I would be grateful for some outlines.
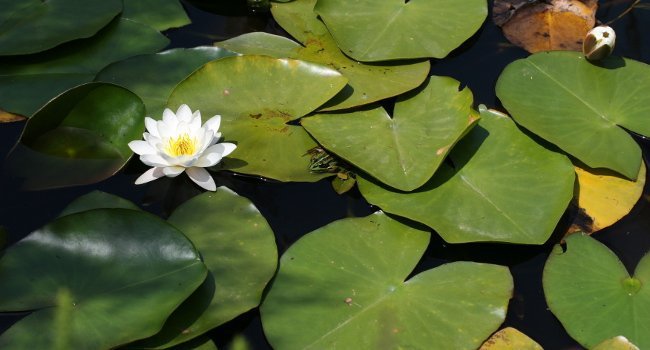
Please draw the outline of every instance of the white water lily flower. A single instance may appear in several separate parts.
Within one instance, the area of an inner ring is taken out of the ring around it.
[[[144,173],[136,180],[135,184],[142,184],[164,176],[175,177],[186,171],[191,180],[206,190],[215,191],[216,185],[210,174],[203,168],[215,165],[236,149],[236,145],[231,143],[217,143],[222,135],[218,131],[220,124],[221,116],[215,115],[202,125],[200,111],[192,112],[188,106],[183,103],[174,114],[170,109],[164,109],[162,121],[157,121],[149,117],[145,118],[146,131],[143,135],[144,140],[131,141],[128,145],[136,154],[140,155],[140,159],[144,164],[154,167]]]

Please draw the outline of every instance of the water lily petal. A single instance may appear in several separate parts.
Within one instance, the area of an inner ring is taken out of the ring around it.
[[[129,148],[135,153],[139,155],[152,154],[156,154],[157,150],[151,145],[147,142],[146,141],[136,140],[137,141],[132,141],[128,143]]]
[[[207,128],[210,129],[215,133],[213,134],[217,134],[219,127],[220,127],[221,117],[220,115],[215,115],[207,121],[203,126]]]
[[[145,164],[150,166],[159,167],[165,167],[170,166],[176,164],[170,164],[170,162],[165,159],[158,154],[145,154],[147,155],[142,155],[140,156],[140,160]]]
[[[145,117],[145,123],[146,129],[148,133],[154,136],[159,137],[159,134],[156,121],[152,118],[148,117]]]
[[[200,112],[197,110],[192,117],[191,121],[189,123],[190,133],[194,135],[198,133],[201,128],[201,119]]]
[[[136,179],[135,184],[141,184],[149,182],[164,176],[162,169],[163,168],[155,167],[148,170],[139,177]]]
[[[220,143],[217,145],[223,146],[223,150],[221,153],[223,157],[227,156],[234,151],[237,147],[235,144],[231,143]]]
[[[179,121],[183,122],[188,123],[191,121],[192,117],[192,112],[188,105],[184,104],[182,104],[178,109],[176,113],[176,117]]]
[[[199,150],[198,154],[200,154],[206,150],[209,147],[216,143],[219,140],[214,138],[213,131],[209,129],[205,129],[203,134],[202,135],[199,139],[201,146]]]
[[[160,151],[160,148],[162,141],[160,138],[146,132],[143,135],[144,140],[157,150]]]
[[[174,127],[178,124],[178,119],[176,115],[171,109],[167,108],[163,111],[163,116],[162,121],[170,127]]]
[[[198,185],[203,188],[210,191],[216,191],[216,185],[213,179],[209,173],[204,168],[196,167],[186,168],[186,171],[190,179]]]
[[[185,168],[180,166],[171,166],[169,167],[164,167],[162,170],[165,176],[170,177],[175,177],[182,173],[184,170],[185,172]]]
[[[222,154],[224,150],[220,143],[207,148],[199,158],[193,165],[197,167],[207,167],[212,166],[220,162],[222,158]]]

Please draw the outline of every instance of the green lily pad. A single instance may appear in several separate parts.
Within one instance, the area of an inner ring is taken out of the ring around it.
[[[543,283],[545,296],[550,309],[563,325],[570,336],[587,348],[592,348],[607,339],[622,335],[641,349],[650,348],[650,332],[646,331],[650,320],[650,255],[646,254],[637,265],[634,277],[630,276],[625,267],[611,250],[595,239],[581,234],[572,234],[566,238],[566,252],[559,244],[554,248],[544,268]]]
[[[33,57],[7,58],[0,59],[0,108],[6,111],[29,117],[54,97],[73,87],[93,80],[98,71],[108,64],[136,55],[157,52],[168,44],[168,40],[152,28],[130,20],[120,19],[114,21],[92,38],[74,41]]]
[[[277,251],[273,232],[264,218],[249,200],[236,194],[225,187],[219,187],[215,193],[207,192],[192,199],[178,207],[168,221],[186,234],[199,250],[209,270],[208,278],[169,318],[161,331],[153,337],[134,344],[134,348],[165,348],[194,338],[259,305],[265,287],[275,273],[277,262]]]
[[[97,190],[96,190],[77,198],[65,207],[63,211],[58,215],[60,217],[86,211],[94,209],[111,208],[119,208],[135,210],[139,210],[139,207],[132,202],[118,196]]]
[[[197,47],[190,49],[174,49],[155,54],[141,55],[111,64],[99,72],[96,77],[96,81],[108,82],[126,87],[141,97],[147,108],[147,115],[156,120],[160,120],[168,98],[175,86],[186,77],[202,65],[212,60],[237,55],[224,49],[209,47]],[[141,79],[145,75],[148,79]]]
[[[36,231],[6,250],[0,261],[0,278],[4,286],[0,290],[0,310],[9,312],[35,310],[0,335],[0,349],[53,349],[57,339],[64,338],[69,349],[101,349],[111,348],[155,333],[160,329],[168,315],[204,281],[207,271],[192,243],[175,228],[152,215],[143,212],[123,209],[99,209],[62,217]],[[64,325],[55,326],[63,319],[67,321]],[[56,329],[62,329],[65,333],[57,333]]]
[[[340,0],[319,0],[313,10],[320,16],[341,49],[345,54],[359,61],[377,61],[426,57],[443,58],[474,34],[481,26],[487,15],[487,2],[483,0],[406,0],[360,0],[356,1]]]
[[[68,91],[49,103],[31,118],[27,123],[20,139],[10,154],[6,165],[13,175],[24,180],[23,186],[27,189],[37,189],[52,188],[94,183],[110,177],[123,167],[133,153],[127,145],[129,141],[140,139],[144,128],[144,120],[145,108],[141,100],[133,93],[116,85],[101,83],[88,83]]]
[[[308,171],[309,159],[304,154],[317,145],[302,127],[288,123],[313,111],[341,90],[348,80],[335,71],[322,66],[291,59],[277,59],[266,56],[242,56],[225,58],[207,63],[178,85],[170,96],[168,106],[174,110],[183,103],[207,116],[222,115],[220,130],[227,141],[235,142],[238,150],[232,155],[242,161],[231,170],[243,173],[263,176],[283,181],[316,181],[331,174],[312,174]]]
[[[181,3],[177,0],[124,0],[124,8],[121,17],[149,25],[157,30],[162,31],[172,28],[181,27],[191,23]]]
[[[637,346],[628,341],[624,336],[618,336],[604,341],[599,344],[590,350],[640,350]]]
[[[443,163],[431,180],[418,190],[406,193],[386,188],[361,174],[357,178],[361,192],[368,201],[387,211],[425,224],[435,229],[445,241],[452,243],[491,241],[527,244],[543,244],[550,236],[572,197],[575,176],[571,162],[565,156],[548,151],[523,134],[507,116],[480,106],[481,119],[478,125],[454,147],[449,156],[453,166]]]
[[[321,145],[380,181],[394,188],[405,191],[411,191],[421,186],[431,178],[456,142],[474,126],[479,117],[472,109],[473,98],[470,90],[466,88],[459,92],[459,82],[451,78],[433,76],[419,89],[404,96],[400,96],[396,102],[393,119],[380,107],[369,110],[339,114],[324,114],[302,119],[301,124]]]
[[[274,15],[284,27],[284,21],[294,21],[298,17],[306,16],[298,21],[310,27],[309,36],[301,41],[305,46],[283,37],[261,32],[250,33],[214,44],[220,47],[244,54],[261,54],[279,58],[293,58],[321,64],[337,70],[344,76],[349,79],[347,86],[320,109],[327,111],[345,109],[370,103],[401,94],[415,88],[421,84],[427,76],[430,66],[429,61],[373,64],[363,64],[350,59],[342,53],[326,30],[315,31],[314,27],[324,27],[312,11],[315,1],[306,1],[302,0],[280,5],[274,4],[273,11]]]
[[[636,179],[641,163],[641,149],[624,128],[650,137],[650,125],[647,121],[647,116],[650,111],[650,100],[644,92],[650,90],[650,68],[645,63],[614,57],[603,60],[597,66],[574,52],[562,52],[558,51],[536,54],[509,64],[499,78],[496,89],[499,98],[518,123],[577,158],[592,168],[607,168],[615,171],[630,179]]]
[[[0,0],[0,7],[2,11],[0,15],[0,56],[30,54],[53,48],[63,43],[76,39],[91,37],[110,22],[117,15],[122,11],[122,1],[118,0],[23,0],[19,1],[9,0]]]
[[[430,237],[429,233],[406,226],[379,212],[367,217],[346,219],[335,222],[306,235],[289,248],[281,258],[279,271],[260,309],[265,335],[275,349],[374,349],[381,348],[476,349],[503,322],[513,286],[512,278],[506,267],[470,262],[454,262],[423,272],[405,281],[427,248]]]

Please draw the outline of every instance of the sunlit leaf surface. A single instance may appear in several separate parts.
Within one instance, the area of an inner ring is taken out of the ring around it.
[[[618,336],[611,339],[606,340],[596,346],[591,349],[593,350],[639,350],[639,348],[630,342],[624,336]]]
[[[610,56],[598,65],[592,64],[576,52],[555,52],[537,53],[525,59],[518,60],[507,66],[497,82],[496,90],[499,98],[517,122],[534,133],[551,142],[592,168],[609,168],[631,179],[636,179],[641,162],[641,150],[635,141],[623,128],[645,135],[650,135],[650,124],[647,117],[650,113],[650,96],[645,92],[650,91],[650,67],[644,63]]]
[[[181,205],[169,218],[169,222],[179,229],[195,244],[209,270],[208,278],[170,317],[159,334],[133,345],[137,348],[165,348],[194,338],[257,306],[260,302],[264,288],[275,273],[277,262],[277,252],[273,232],[264,218],[249,200],[236,194],[224,187],[219,187],[215,193],[208,192],[196,197]]]
[[[362,111],[339,114],[322,114],[302,119],[301,123],[318,142],[330,151],[366,172],[383,183],[400,190],[411,191],[421,186],[429,180],[456,142],[475,125],[479,115],[472,109],[473,100],[471,91],[466,88],[459,91],[459,82],[451,78],[433,76],[419,89],[397,99],[392,119],[382,107]]]
[[[122,11],[122,2],[118,0],[22,0],[18,1],[10,0],[0,0],[0,52],[0,56],[29,54],[43,51],[72,40],[91,37],[107,24]]]
[[[238,148],[231,156],[240,160],[240,164],[232,167],[233,171],[263,176],[283,181],[317,181],[328,174],[311,174],[308,169],[309,157],[305,156],[306,152],[317,145],[302,127],[289,123],[311,112],[328,100],[344,87],[347,80],[336,71],[322,66],[291,59],[277,59],[266,56],[243,56],[223,58],[206,64],[178,85],[169,99],[168,106],[174,110],[183,103],[199,109],[204,116],[222,115],[220,131],[228,142],[235,142]]]
[[[574,234],[566,237],[566,252],[559,244],[555,247],[546,264],[543,277],[544,292],[550,309],[561,322],[570,336],[587,348],[591,348],[605,340],[621,335],[642,349],[650,347],[650,332],[646,331],[650,320],[650,255],[646,254],[637,265],[633,278],[614,253],[596,239],[580,234]]]
[[[501,266],[468,262],[455,262],[422,272],[406,280],[428,246],[429,234],[406,226],[379,212],[367,217],[345,219],[330,224],[306,235],[288,249],[281,258],[279,270],[261,308],[262,322],[266,336],[273,347],[279,349],[367,349],[386,348],[475,349],[503,322],[513,286],[508,269]]]
[[[92,81],[98,71],[111,62],[117,61],[136,55],[157,52],[168,44],[168,40],[158,32],[145,25],[124,19],[114,21],[91,38],[71,42],[35,56],[14,58],[0,58],[0,109],[29,117],[50,100],[68,89],[83,83]]]
[[[207,271],[192,243],[176,229],[152,215],[137,211],[122,209],[99,209],[62,217],[31,234],[5,251],[0,260],[0,276],[3,286],[0,290],[0,311],[36,310],[0,335],[0,349],[55,349],[55,343],[63,337],[69,349],[108,349],[153,334],[159,330],[168,315],[204,281]]]
[[[10,154],[7,163],[7,167],[13,175],[21,179],[26,189],[42,189],[94,183],[110,177],[122,167],[131,156],[132,152],[127,145],[129,141],[140,139],[144,128],[144,120],[145,108],[141,100],[133,93],[116,85],[101,83],[88,83],[68,91],[49,103],[29,120],[20,139]]]
[[[507,327],[495,333],[478,349],[481,350],[543,350],[543,348],[536,342],[516,329],[511,327]]]
[[[168,98],[175,86],[187,76],[204,64],[212,60],[235,55],[227,50],[210,47],[197,47],[189,49],[174,49],[155,54],[143,55],[138,56],[114,63],[101,70],[95,79],[97,81],[109,82],[128,88],[139,96],[145,104],[147,109],[147,116],[157,120],[161,119]],[[205,121],[211,116],[203,115]],[[146,75],[147,79],[141,77]]]
[[[443,58],[475,33],[481,26],[487,15],[487,4],[485,0],[406,0],[360,0],[356,1],[342,0],[319,0],[314,9],[322,19],[343,52],[347,55],[359,61],[378,61],[399,59],[428,57]]]
[[[449,156],[453,166],[444,163],[428,183],[414,192],[402,192],[390,189],[375,182],[360,174],[358,178],[359,188],[366,199],[384,210],[425,224],[435,229],[446,242],[457,243],[484,241],[492,241],[529,244],[542,244],[548,239],[572,197],[574,178],[573,166],[566,157],[549,151],[540,146],[520,131],[511,119],[504,115],[481,106],[481,119],[478,125],[454,147]]]

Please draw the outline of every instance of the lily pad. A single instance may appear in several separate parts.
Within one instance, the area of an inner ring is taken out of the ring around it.
[[[3,11],[0,15],[0,56],[30,54],[47,50],[74,39],[87,38],[92,36],[105,26],[122,11],[122,1],[118,0],[51,0],[47,1],[35,0],[0,0],[0,7]]]
[[[100,71],[95,78],[96,81],[109,82],[128,88],[142,98],[146,106],[148,116],[154,119],[160,120],[168,98],[175,86],[190,74],[204,64],[212,60],[237,55],[224,49],[209,47],[197,47],[190,49],[174,49],[155,54],[141,55],[111,64]],[[147,76],[147,79],[142,79],[142,76]]]
[[[147,213],[123,209],[98,209],[63,217],[36,231],[6,250],[0,261],[0,277],[4,286],[0,290],[0,310],[12,312],[34,310],[31,314],[23,318],[0,336],[0,347],[8,349],[53,349],[57,338],[64,336],[69,349],[90,349],[111,348],[152,334],[158,331],[169,314],[203,282],[207,271],[192,243],[179,231],[163,221]],[[62,316],[68,321],[64,326],[65,334],[57,333],[55,326]],[[38,336],[34,336],[34,330],[38,330]]]
[[[624,337],[622,336],[618,336],[611,339],[606,340],[599,344],[590,350],[639,350],[639,348]]]
[[[641,163],[641,149],[624,128],[650,137],[650,123],[646,120],[650,110],[650,99],[644,92],[650,90],[650,67],[644,63],[612,56],[595,65],[586,60],[583,56],[574,52],[546,52],[532,55],[528,58],[512,62],[499,77],[496,89],[498,97],[517,122],[534,133],[551,142],[592,168],[607,168],[615,171],[630,179],[636,179]]]
[[[301,124],[323,146],[369,174],[383,183],[400,190],[411,191],[421,186],[429,180],[458,140],[470,130],[479,118],[477,113],[472,109],[473,98],[470,90],[466,88],[459,91],[459,82],[451,78],[433,76],[421,88],[404,96],[398,97],[392,119],[382,107],[369,110],[339,114],[324,114],[302,119]]]
[[[139,207],[132,202],[118,196],[97,190],[96,190],[77,198],[72,202],[66,206],[64,210],[58,215],[60,217],[86,211],[94,209],[111,208],[119,208],[135,210],[139,210]]]
[[[575,190],[575,196],[577,200],[577,205],[580,211],[569,231],[574,232],[581,231],[590,234],[610,226],[618,221],[630,212],[642,195],[646,180],[646,167],[642,162],[636,182],[625,179],[610,171],[602,169],[596,170],[585,167],[575,166],[578,184]]]
[[[650,255],[646,254],[637,265],[634,277],[630,276],[625,267],[611,250],[590,236],[575,233],[566,238],[566,252],[559,244],[554,248],[544,268],[543,283],[545,296],[550,309],[560,321],[570,336],[587,348],[592,348],[604,340],[622,335],[641,349],[650,348],[650,332],[646,331],[650,320]]]
[[[513,286],[510,274],[506,267],[472,262],[455,262],[422,272],[406,280],[426,249],[430,238],[429,233],[406,226],[379,212],[367,217],[345,219],[330,224],[306,235],[289,248],[281,258],[279,271],[260,309],[265,335],[275,349],[364,349],[387,348],[475,349],[503,322]]]
[[[24,180],[23,186],[27,189],[37,189],[52,188],[94,183],[107,178],[114,174],[126,164],[132,153],[127,144],[131,140],[140,139],[144,128],[144,119],[145,109],[141,100],[133,93],[116,85],[101,83],[88,83],[68,91],[52,101],[32,117],[27,123],[20,139],[10,154],[6,165],[13,175]]]
[[[571,162],[565,156],[548,151],[523,134],[507,116],[480,106],[481,119],[478,125],[454,147],[449,156],[453,166],[443,163],[437,172],[427,184],[413,192],[401,192],[387,188],[360,174],[357,178],[361,192],[368,201],[387,211],[425,224],[435,229],[446,242],[455,243],[490,241],[527,244],[543,244],[550,236],[572,197],[575,176]]]
[[[543,350],[543,348],[536,342],[516,329],[511,327],[507,327],[494,334],[478,349],[481,350]]]
[[[134,344],[134,348],[165,348],[194,338],[257,306],[260,302],[263,290],[275,273],[277,262],[277,251],[273,232],[264,218],[249,200],[236,194],[225,187],[219,187],[215,193],[208,192],[193,198],[176,209],[168,221],[186,234],[199,250],[209,270],[208,278],[169,318],[161,331],[153,337]]]
[[[111,62],[117,61],[136,55],[157,52],[168,44],[168,40],[153,28],[130,20],[120,19],[114,21],[92,38],[71,42],[33,57],[7,58],[0,59],[0,107],[5,111],[29,117],[54,97],[73,87],[93,80],[98,71]]]
[[[288,124],[313,111],[340,91],[348,80],[335,71],[322,66],[291,59],[277,59],[266,56],[251,56],[225,58],[207,63],[178,85],[170,96],[168,106],[174,110],[182,104],[188,104],[207,116],[222,115],[220,130],[226,140],[237,143],[237,156],[243,162],[231,169],[238,172],[263,176],[283,181],[299,181],[314,182],[330,174],[312,174],[308,171],[309,159],[304,154],[317,145],[301,126]]]
[[[286,21],[302,23],[309,29],[307,36],[302,39],[303,46],[289,39],[262,32],[250,33],[214,44],[221,47],[244,54],[262,54],[274,57],[299,59],[328,66],[338,71],[349,80],[347,86],[330,101],[320,109],[325,111],[345,109],[370,103],[401,94],[415,88],[421,84],[427,76],[430,66],[429,61],[370,64],[365,64],[354,61],[343,54],[312,10],[315,0],[311,1],[300,0],[285,4],[273,4],[273,12],[275,17],[284,27],[293,28],[285,25]]]
[[[485,0],[406,0],[360,0],[356,1],[340,0],[318,0],[314,10],[320,16],[341,49],[345,54],[359,61],[377,61],[426,57],[443,58],[474,34],[481,26],[487,15],[487,4]]]
[[[172,28],[181,27],[191,23],[181,3],[177,0],[124,0],[124,8],[121,17],[149,25],[157,30],[162,31]]]

